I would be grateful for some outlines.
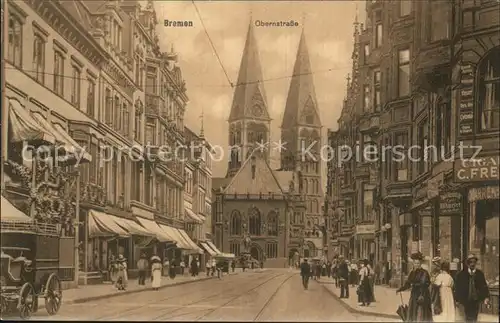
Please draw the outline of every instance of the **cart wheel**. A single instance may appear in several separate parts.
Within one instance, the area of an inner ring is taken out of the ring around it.
[[[56,274],[51,274],[48,279],[46,284],[45,293],[45,306],[48,314],[53,315],[57,314],[61,306],[62,302],[62,293],[61,282]]]
[[[22,287],[19,294],[18,309],[21,319],[30,319],[32,312],[33,314],[34,298],[36,297],[34,293],[34,289],[32,285],[28,283],[25,283]]]

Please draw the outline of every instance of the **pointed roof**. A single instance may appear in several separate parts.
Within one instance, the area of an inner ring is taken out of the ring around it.
[[[299,124],[309,124],[312,126],[321,126],[321,122],[318,110],[316,96],[308,50],[305,37],[304,28],[303,30],[300,39],[292,77],[290,85],[286,104],[282,122],[282,128],[287,128]]]
[[[283,195],[284,193],[275,174],[266,159],[257,157],[252,160],[252,158],[256,152],[256,150],[254,150],[245,161],[236,174],[234,175],[224,191],[225,194],[260,194],[258,193],[266,194],[271,193]],[[252,176],[252,165],[255,165],[255,176]]]
[[[267,98],[262,81],[263,77],[256,39],[254,34],[253,21],[251,20],[248,28],[245,45],[240,66],[237,83],[234,85],[235,89],[233,99],[229,120],[233,120],[253,116],[252,108],[255,103],[259,102],[263,110],[259,118],[269,119],[268,107],[267,102]]]

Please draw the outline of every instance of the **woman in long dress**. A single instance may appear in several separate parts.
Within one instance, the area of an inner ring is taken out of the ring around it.
[[[407,280],[403,286],[396,291],[396,294],[411,288],[410,298],[408,306],[408,315],[409,317],[407,321],[412,322],[432,322],[432,309],[430,292],[429,288],[431,284],[430,279],[430,274],[420,266],[423,259],[423,254],[417,253],[412,255],[414,268],[410,273]]]
[[[162,263],[161,259],[157,256],[153,256],[151,259],[152,267],[151,269],[152,273],[152,288],[157,291],[161,285],[162,271]]]
[[[449,273],[450,269],[450,265],[449,262],[443,262],[441,266],[441,271],[436,277],[434,283],[434,287],[439,288],[440,300],[440,313],[435,312],[433,318],[434,322],[455,322],[455,303],[453,293],[454,280]]]
[[[127,264],[126,259],[123,255],[119,255],[118,259],[117,260],[117,274],[116,279],[117,279],[116,283],[116,287],[120,290],[126,290],[128,283]]]
[[[359,272],[359,276],[358,297],[358,302],[361,303],[361,306],[369,306],[372,301],[372,296],[373,294],[371,286],[370,277],[369,279],[370,274],[370,270],[367,265],[369,264],[368,260],[363,260],[362,267]]]

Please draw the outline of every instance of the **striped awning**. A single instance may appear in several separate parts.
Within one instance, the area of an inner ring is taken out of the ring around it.
[[[206,241],[206,242],[210,248],[214,250],[217,254],[224,254],[210,241]]]
[[[206,243],[202,242],[200,243],[202,247],[206,252],[212,256],[216,256],[217,254],[217,252],[210,248]]]
[[[130,237],[130,233],[125,229],[117,223],[121,219],[106,213],[94,210],[90,210],[88,215],[89,225],[89,234],[91,237],[98,236],[116,236],[125,238]]]
[[[168,236],[162,228],[154,221],[146,219],[140,217],[136,217],[141,225],[156,236],[157,240],[161,242],[175,242],[172,237]]]
[[[1,212],[0,216],[1,222],[21,222],[30,223],[34,222],[30,217],[18,209],[9,201],[3,196],[1,196]]]
[[[177,229],[180,235],[184,240],[190,246],[190,250],[191,250],[199,254],[203,254],[203,250],[197,246],[197,245],[189,236],[185,230],[181,229]]]
[[[134,221],[129,219],[124,219],[120,218],[118,223],[117,224],[121,226],[129,232],[130,234],[138,236],[149,237],[155,237],[155,234],[149,231]]]
[[[52,145],[56,143],[56,139],[49,129],[46,129],[35,120],[31,115],[21,104],[17,99],[9,98],[9,118],[12,134],[10,140],[13,143],[20,143],[25,141],[30,142],[38,142]]]
[[[91,162],[93,157],[88,153],[71,137],[61,125],[57,124],[52,124],[48,121],[40,114],[34,114],[33,116],[36,121],[40,123],[43,127],[47,129],[53,134],[56,139],[56,142],[61,145],[64,150],[66,154],[63,156],[58,156],[65,161],[71,161],[73,160],[78,161],[81,155],[80,163]]]

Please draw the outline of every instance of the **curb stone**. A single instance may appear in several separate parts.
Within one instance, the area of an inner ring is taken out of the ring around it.
[[[388,314],[377,312],[367,311],[363,311],[356,309],[345,302],[331,290],[323,284],[317,282],[317,284],[321,285],[324,289],[338,301],[339,301],[344,308],[351,313],[363,315],[368,316],[374,316],[383,318],[394,319],[400,319],[400,317],[396,314]]]
[[[139,289],[127,290],[121,292],[117,292],[110,294],[106,294],[95,296],[87,297],[66,301],[64,301],[64,295],[63,298],[63,304],[79,304],[98,300],[116,297],[126,295],[134,294],[143,292],[147,291],[151,291],[151,288],[143,288]],[[163,289],[191,283],[209,280],[218,278],[214,276],[215,277],[205,277],[195,280],[191,280],[174,283],[161,286],[159,289]],[[231,273],[230,276],[239,274],[237,273]]]

